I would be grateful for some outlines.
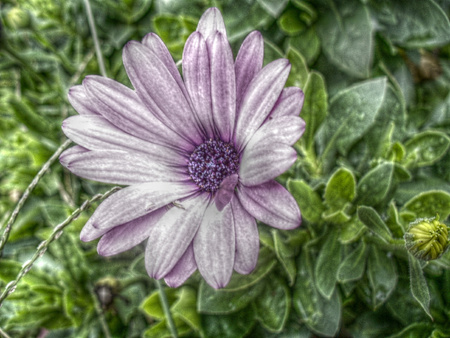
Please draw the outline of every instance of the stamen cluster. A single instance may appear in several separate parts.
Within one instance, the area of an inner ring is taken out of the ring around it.
[[[188,169],[190,176],[193,180],[203,191],[212,192],[216,192],[219,188],[220,184],[222,180],[238,171],[239,165],[239,157],[232,144],[224,142],[220,140],[214,140],[210,139],[197,147],[191,155],[189,160]]]

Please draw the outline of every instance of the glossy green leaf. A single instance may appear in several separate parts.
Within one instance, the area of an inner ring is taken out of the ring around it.
[[[341,2],[338,5],[334,3],[328,3],[330,7],[317,23],[317,31],[322,42],[322,47],[324,52],[330,61],[337,67],[351,75],[362,78],[368,77],[372,61],[374,44],[373,39],[373,34],[374,28],[367,8],[360,1],[354,0]]]
[[[197,308],[199,312],[209,314],[227,314],[235,312],[245,307],[246,306],[261,293],[264,287],[264,283],[258,283],[254,286],[236,291],[229,291],[225,289],[216,290],[205,283],[207,282],[202,281],[199,288],[198,295]]]
[[[155,319],[159,320],[163,320],[165,317],[165,315],[161,304],[159,291],[157,290],[152,293],[141,303],[140,308],[149,316]],[[169,304],[172,304],[176,299],[176,289],[166,288],[165,289],[166,294]]]
[[[295,86],[300,88],[304,88],[307,83],[309,72],[304,58],[299,51],[294,48],[290,47],[286,54],[286,58],[290,61],[291,65],[291,70],[288,78],[286,82],[286,86]]]
[[[450,213],[450,194],[447,192],[439,190],[433,190],[421,193],[411,199],[404,205],[404,209],[408,211],[412,212],[418,217],[434,217],[438,213],[441,219],[446,219]]]
[[[369,251],[367,265],[367,273],[369,280],[372,293],[371,298],[371,302],[374,309],[376,309],[386,301],[395,288],[398,278],[393,256],[372,245]]]
[[[295,286],[294,285],[293,305],[300,317],[310,330],[319,335],[330,336],[334,336],[338,331],[340,324],[342,307],[339,293],[335,290],[330,299],[328,300],[321,295],[316,288],[313,276],[313,266],[308,250],[303,250],[298,263],[298,273]]]
[[[149,338],[169,338],[173,337],[169,329],[168,330],[168,325],[165,319],[153,325],[148,329],[144,333],[144,337]],[[183,322],[180,318],[175,317],[173,320],[177,330],[177,333],[181,336],[187,334],[192,329],[188,325]]]
[[[304,145],[306,149],[311,149],[314,145],[314,137],[317,130],[324,120],[328,112],[328,97],[324,79],[319,73],[312,71],[309,76],[305,86],[303,89],[305,94],[304,104],[302,109],[301,116],[305,121],[306,125],[305,131],[300,141]]]
[[[339,168],[331,177],[328,181],[326,186],[324,198],[325,198],[325,202],[331,210],[340,210],[344,208],[348,202],[352,202],[355,196],[356,192],[356,184],[355,179],[353,173],[349,170],[345,168]]]
[[[338,269],[337,278],[339,282],[344,283],[351,281],[357,280],[361,278],[364,272],[367,255],[368,252],[367,247],[364,241],[361,241],[358,245],[340,264]]]
[[[315,61],[318,56],[320,52],[320,40],[313,25],[306,30],[300,33],[300,35],[293,37],[289,39],[289,45],[299,50],[306,60],[309,65],[311,65]]]
[[[302,213],[302,217],[307,220],[312,222],[316,222],[320,220],[322,212],[324,211],[324,207],[321,199],[319,195],[314,191],[308,185],[305,181],[301,180],[288,180],[287,187],[289,191],[293,196],[296,200],[299,206]]]
[[[392,239],[392,234],[387,226],[375,210],[372,207],[360,206],[357,211],[358,217],[365,226],[371,231],[378,236],[388,244]]]
[[[360,83],[339,92],[332,99],[330,105],[330,113],[322,124],[317,133],[316,138],[324,165],[327,171],[337,150],[341,155],[346,155],[351,146],[364,135],[367,130],[373,125],[377,114],[384,100],[386,88],[386,78],[377,78]]]
[[[427,283],[421,266],[420,261],[410,254],[408,254],[409,262],[411,293],[427,314],[433,321],[433,318],[430,312],[430,295]]]
[[[330,299],[335,289],[337,278],[337,274],[341,258],[342,250],[340,242],[338,240],[339,232],[337,228],[334,227],[329,229],[327,233],[326,239],[321,248],[315,267],[315,280],[317,289],[325,298]]]
[[[272,332],[279,332],[283,330],[289,315],[291,304],[291,296],[288,287],[282,279],[272,275],[268,280],[262,293],[255,299],[254,304],[255,313],[257,318],[266,329]]]
[[[300,19],[299,11],[294,9],[289,9],[281,15],[278,20],[278,24],[280,28],[286,35],[290,36],[294,36],[305,30],[306,26]]]
[[[178,299],[171,308],[171,312],[179,317],[187,324],[196,330],[199,330],[201,323],[200,316],[197,312],[196,308],[197,298],[196,291],[189,287],[183,287],[177,291],[178,295]]]
[[[381,30],[392,42],[408,48],[420,48],[433,47],[445,44],[450,41],[450,25],[448,17],[440,7],[433,0],[411,2],[407,0],[398,0],[396,1],[382,0],[380,1],[371,1],[372,12],[374,13]]]
[[[362,205],[375,206],[384,200],[387,195],[392,187],[393,183],[394,165],[389,162],[380,164],[372,169],[363,176],[359,182],[357,188],[358,204]]]
[[[428,166],[434,163],[444,156],[444,155],[448,150],[450,146],[450,138],[444,133],[436,131],[427,131],[416,135],[405,144],[406,154],[405,162],[407,166],[418,167]]]

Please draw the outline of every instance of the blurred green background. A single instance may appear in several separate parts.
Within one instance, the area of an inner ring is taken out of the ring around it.
[[[256,271],[247,276],[235,274],[226,290],[214,291],[195,273],[182,288],[166,290],[179,336],[193,337],[450,337],[450,257],[448,252],[436,261],[421,262],[406,252],[402,238],[412,220],[438,215],[444,224],[450,212],[450,38],[450,1],[364,0],[216,0],[90,0],[107,75],[131,87],[122,64],[122,48],[128,40],[140,40],[149,32],[157,32],[178,62],[185,42],[205,10],[213,5],[221,9],[235,56],[244,37],[253,30],[261,30],[265,41],[265,63],[284,56],[291,60],[292,70],[287,85],[303,88],[306,99],[301,115],[307,122],[306,132],[296,146],[300,157],[291,169],[277,179],[292,192],[302,209],[303,223],[299,230],[279,231],[260,223],[261,253]],[[10,0],[1,2],[0,59],[0,218],[3,232],[17,202],[43,165],[66,139],[60,129],[62,120],[76,113],[67,100],[68,89],[90,74],[101,74],[83,0]],[[78,233],[95,208],[95,203],[56,237],[0,307],[0,335],[14,337],[170,337],[156,286],[145,272],[142,244],[132,250],[107,259],[96,253],[96,242],[82,243]],[[0,259],[0,293],[25,269],[40,243],[50,237],[54,228],[91,197],[112,187],[74,177],[56,161],[38,183],[18,215]]]

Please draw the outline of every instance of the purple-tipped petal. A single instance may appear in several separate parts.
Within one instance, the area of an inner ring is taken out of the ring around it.
[[[287,87],[289,88],[284,88],[275,105],[272,111],[269,116],[269,118],[277,118],[285,116],[299,116],[303,106],[304,100],[304,95],[303,91],[299,88],[295,87]]]
[[[248,143],[245,149],[256,147],[260,144],[265,142],[268,143],[280,143],[288,145],[293,145],[302,135],[305,129],[305,123],[303,119],[295,116],[283,116],[278,118],[270,119],[258,129]]]
[[[235,232],[233,215],[231,205],[229,205],[221,212],[218,211],[215,204],[211,204],[206,211],[201,225],[194,239],[194,253],[198,268],[201,274],[207,283],[214,288],[222,288],[228,284],[232,274],[235,258]]]
[[[190,245],[200,225],[210,198],[208,194],[202,194],[188,197],[179,204],[174,206],[162,217],[157,226],[151,228],[145,255],[146,268],[149,276],[158,279],[165,277],[175,266]]]
[[[235,131],[235,143],[238,151],[242,150],[256,131],[260,127],[271,111],[281,92],[287,79],[290,69],[290,65],[288,59],[280,59],[270,63],[266,66],[256,75],[248,86],[241,105],[240,111],[237,116]]]
[[[116,127],[103,117],[95,114],[90,116],[73,116],[63,121],[62,128],[67,137],[78,144],[91,150],[118,150],[140,154],[144,154],[157,162],[161,162],[172,165],[186,165],[186,159],[178,152],[171,148],[145,141],[129,134]]]
[[[89,149],[76,145],[66,150],[61,154],[59,158],[61,163],[61,159],[63,159],[68,156],[76,155],[77,154],[81,154],[89,152]]]
[[[168,208],[164,207],[155,211],[119,226],[112,229],[102,236],[97,246],[98,253],[103,256],[111,256],[128,250],[139,244],[149,236],[149,231],[159,220],[166,212]]]
[[[259,237],[257,225],[255,218],[248,213],[242,206],[238,199],[236,198],[232,200],[231,205],[234,219],[236,243],[234,270],[241,274],[248,274],[253,271],[257,263],[259,250]]]
[[[298,227],[301,223],[301,214],[297,203],[290,193],[282,186],[275,181],[271,181],[254,187],[247,187],[241,184],[238,188],[237,197],[247,212],[257,219],[273,227],[286,230]]]
[[[227,38],[225,25],[221,13],[217,8],[213,7],[206,10],[198,22],[197,31],[201,33],[207,41],[208,37],[218,32],[219,32]]]
[[[237,174],[234,174],[227,177],[222,181],[216,194],[214,202],[215,202],[216,206],[219,211],[222,211],[225,207],[232,199],[234,195],[234,191],[235,187],[237,184],[239,179]]]
[[[242,184],[249,186],[253,186],[261,184],[273,179],[280,175],[290,168],[297,158],[297,151],[290,146],[280,143],[273,143],[268,140],[257,144],[253,147],[246,147],[243,154],[239,171],[239,177]]]
[[[151,111],[145,106],[135,92],[127,87],[113,80],[104,77],[96,76],[88,76],[83,82],[89,97],[92,103],[101,114],[105,118],[118,128],[132,135],[147,141],[157,144],[165,145],[188,151],[193,150],[193,145],[189,143],[167,127],[153,115]]]
[[[192,101],[195,110],[199,120],[208,138],[214,138],[214,123],[212,113],[211,90],[211,76],[209,55],[205,40],[199,32],[193,32],[186,42],[183,54],[182,62],[183,73],[185,84]]]
[[[135,41],[130,41],[125,47],[123,53],[123,58],[124,66],[131,81],[138,95],[142,101],[154,115],[167,126],[193,144],[201,144],[203,136],[188,101],[186,99],[181,88],[162,61],[147,47]]]
[[[83,85],[77,85],[70,88],[68,92],[68,99],[71,104],[76,111],[81,115],[98,115],[100,114],[91,103],[89,98],[88,98],[87,94]]]
[[[197,269],[197,265],[195,261],[193,247],[192,242],[188,247],[186,251],[173,268],[164,278],[165,282],[169,287],[176,288],[182,285]]]
[[[211,71],[211,85],[212,107],[213,116],[215,128],[218,132],[221,139],[226,142],[230,141],[232,135],[235,122],[236,94],[235,74],[233,56],[230,45],[223,34],[219,32],[214,35],[209,47]]]
[[[167,166],[155,162],[150,158],[142,154],[130,153],[124,151],[112,150],[96,150],[86,153],[60,156],[60,163],[74,174],[88,179],[105,183],[126,185],[139,184],[149,182],[159,182],[186,181],[189,177],[181,170],[171,169]]]
[[[150,213],[177,200],[181,199],[193,193],[198,187],[186,183],[164,182],[152,182],[131,186],[123,189],[115,193],[100,204],[95,211],[82,230],[80,236],[81,240],[87,242],[95,239],[101,236],[116,226],[123,224]]]
[[[242,44],[237,55],[235,64],[236,82],[236,111],[238,112],[245,92],[249,84],[254,77],[262,68],[264,55],[264,41],[261,33],[257,31],[254,31],[248,35]]]

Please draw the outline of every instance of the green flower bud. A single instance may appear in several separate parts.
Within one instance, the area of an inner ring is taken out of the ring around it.
[[[436,259],[442,256],[448,248],[450,243],[448,236],[448,229],[446,225],[439,222],[439,214],[435,218],[420,218],[411,223],[404,237],[407,250],[417,258],[428,261]]]

